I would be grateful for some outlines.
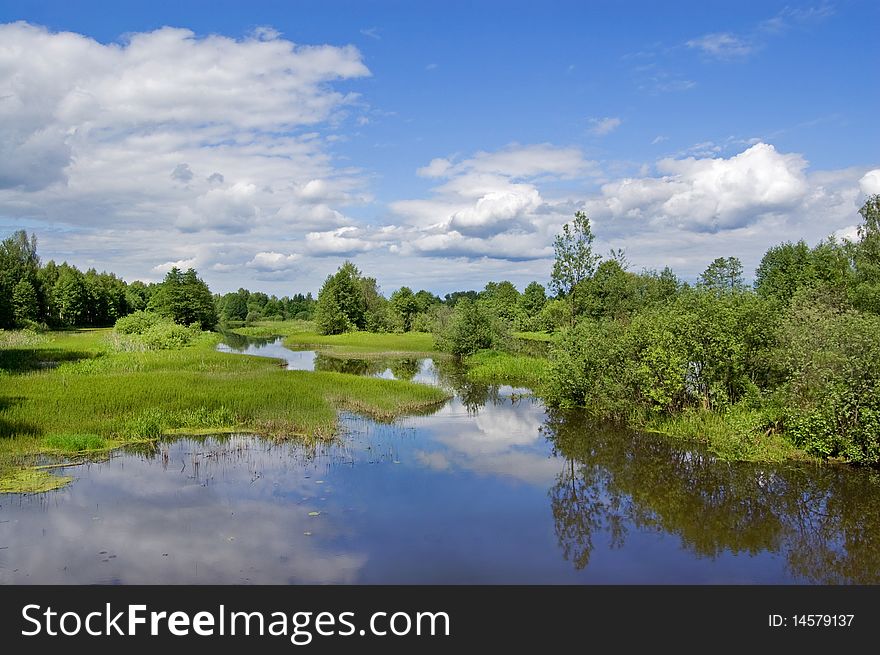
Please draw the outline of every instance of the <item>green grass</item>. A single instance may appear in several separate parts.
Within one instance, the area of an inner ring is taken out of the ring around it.
[[[336,431],[338,409],[348,409],[383,421],[436,406],[448,396],[444,391],[425,385],[325,372],[285,371],[274,360],[216,352],[216,338],[201,339],[197,345],[177,350],[114,352],[107,330],[47,334],[39,343],[23,346],[17,342],[13,349],[29,354],[9,359],[21,365],[8,368],[0,377],[0,479],[16,472],[37,453],[93,450],[100,438],[108,448],[136,440],[155,439],[164,434],[240,430],[278,438],[295,437],[310,440],[330,438]],[[57,367],[32,366],[32,361],[57,361]]]
[[[435,349],[433,335],[419,332],[397,333],[350,332],[337,335],[323,335],[318,333],[313,322],[296,320],[289,321],[263,321],[250,326],[235,328],[234,332],[245,336],[258,337],[282,336],[286,347],[293,349],[314,349],[336,357],[357,357],[361,358],[407,356],[421,355],[435,357],[442,354]]]
[[[468,367],[467,376],[470,381],[486,384],[496,384],[503,383],[527,386],[535,390],[539,389],[548,366],[548,360],[541,358],[496,351],[484,350],[465,358],[464,362]]]
[[[315,333],[315,325],[312,321],[292,320],[287,320],[283,321],[260,321],[248,326],[237,327],[233,328],[234,332],[247,336],[258,337],[286,336],[299,333]]]
[[[549,342],[553,340],[554,336],[552,333],[540,332],[513,332],[513,336],[520,339],[544,342]]]
[[[109,442],[105,438],[95,434],[81,434],[63,433],[61,434],[53,434],[46,437],[43,442],[47,448],[66,453],[77,453],[85,451],[98,450],[102,450],[107,448]]]
[[[790,460],[811,460],[812,458],[778,433],[764,429],[763,415],[758,411],[737,404],[723,412],[697,409],[692,409],[673,416],[658,416],[643,422],[639,427],[647,431],[663,434],[670,437],[690,440],[705,444],[708,450],[718,458],[728,461],[779,462]]]

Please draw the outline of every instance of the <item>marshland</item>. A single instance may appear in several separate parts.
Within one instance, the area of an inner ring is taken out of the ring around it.
[[[772,246],[748,286],[737,258],[716,259],[696,283],[681,281],[670,270],[631,272],[622,257],[593,254],[590,222],[580,213],[558,238],[549,290],[535,281],[521,292],[509,282],[489,282],[484,289],[440,296],[403,287],[384,297],[375,281],[347,261],[328,277],[318,294],[279,298],[245,290],[215,296],[194,270],[172,269],[160,284],[127,283],[113,275],[39,260],[34,239],[21,231],[3,241],[3,321],[0,348],[0,582],[646,582],[875,583],[880,581],[880,475],[877,470],[880,327],[875,301],[878,198],[865,204],[859,241]]]

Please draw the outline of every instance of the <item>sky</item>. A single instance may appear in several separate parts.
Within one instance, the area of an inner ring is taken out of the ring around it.
[[[600,255],[622,248],[632,271],[669,267],[691,281],[717,256],[738,256],[750,276],[767,248],[787,240],[853,237],[866,195],[880,192],[880,122],[877,117],[880,46],[867,27],[880,23],[880,2],[747,2],[316,2],[65,2],[0,0],[0,237],[22,228],[37,235],[40,257],[114,272],[127,280],[159,281],[171,267],[194,267],[215,293],[244,287],[281,295],[312,291],[347,258],[379,283],[386,295],[402,285],[439,292],[482,288],[488,281],[549,282],[554,237],[577,210],[588,213]]]

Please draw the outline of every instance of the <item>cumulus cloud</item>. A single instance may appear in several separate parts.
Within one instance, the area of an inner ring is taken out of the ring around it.
[[[880,194],[880,169],[875,169],[867,172],[859,181],[859,185],[861,190],[865,195]]]
[[[223,235],[249,235],[251,250],[271,252],[271,232],[277,228],[311,231],[334,229],[345,219],[338,206],[364,200],[356,191],[364,183],[359,170],[335,168],[320,130],[325,123],[336,129],[345,117],[341,112],[356,96],[337,90],[337,82],[370,75],[356,47],[294,44],[270,28],[260,28],[245,37],[199,36],[188,30],[170,27],[128,35],[121,42],[103,43],[76,33],[56,32],[22,22],[0,25],[0,209],[0,216],[45,224],[43,244],[52,246],[54,226],[66,225],[68,241],[82,243],[85,252],[137,233],[138,251],[108,249],[101,264],[129,277],[140,277],[168,260],[168,249],[198,250],[199,245]],[[203,265],[227,264],[199,255]]]
[[[306,235],[306,247],[309,253],[318,256],[332,255],[337,256],[344,256],[368,251],[380,246],[382,243],[361,238],[365,231],[353,226],[346,226],[335,230],[319,232],[311,232]]]
[[[296,253],[287,255],[276,252],[258,252],[245,266],[259,271],[270,272],[284,271],[289,270],[302,259],[301,255]]]
[[[386,235],[400,240],[393,248],[397,252],[437,257],[498,258],[518,261],[547,257],[546,233],[564,221],[561,217],[569,212],[570,206],[545,199],[539,189],[539,184],[596,175],[597,164],[584,159],[579,149],[553,146],[549,144],[511,145],[494,152],[481,151],[466,159],[436,158],[417,170],[418,175],[439,181],[430,198],[392,202],[391,208],[405,223]]]
[[[656,166],[660,177],[628,178],[608,183],[601,187],[602,196],[595,204],[604,208],[612,216],[644,219],[653,222],[667,222],[693,229],[710,231],[740,227],[765,214],[791,209],[806,197],[808,186],[804,172],[807,163],[800,155],[779,153],[772,145],[759,143],[730,158],[709,158],[661,159]]]

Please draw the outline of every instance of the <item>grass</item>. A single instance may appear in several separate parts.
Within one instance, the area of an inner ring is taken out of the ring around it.
[[[468,366],[467,378],[473,382],[488,384],[494,384],[505,383],[526,386],[534,390],[539,389],[548,366],[548,360],[541,358],[489,350],[483,350],[465,358],[464,363]]]
[[[122,444],[172,434],[211,431],[247,431],[276,438],[327,439],[335,433],[339,408],[354,411],[385,421],[407,413],[422,411],[447,399],[445,391],[425,385],[327,372],[285,371],[272,359],[227,354],[215,351],[216,339],[201,339],[196,345],[178,350],[115,352],[108,329],[47,334],[37,342],[25,345],[7,336],[0,343],[15,343],[11,349],[25,353],[1,360],[11,363],[0,375],[0,479],[11,480],[39,453],[69,453],[116,447]],[[33,361],[55,361],[58,366],[32,366]]]
[[[705,444],[708,450],[718,458],[727,461],[778,462],[789,460],[812,460],[812,458],[781,435],[764,429],[763,414],[738,404],[722,412],[698,409],[691,409],[674,416],[653,417],[639,426],[646,431],[663,434],[673,438],[690,440]]]
[[[514,332],[513,336],[520,339],[544,342],[551,342],[555,338],[553,334],[545,332]]]
[[[288,321],[263,321],[247,327],[234,328],[235,333],[253,337],[268,337],[277,336],[284,337],[284,346],[293,349],[312,349],[337,357],[363,358],[413,356],[435,357],[443,355],[434,348],[433,334],[420,332],[392,333],[350,332],[337,335],[323,335],[318,333],[313,322],[297,320]]]

